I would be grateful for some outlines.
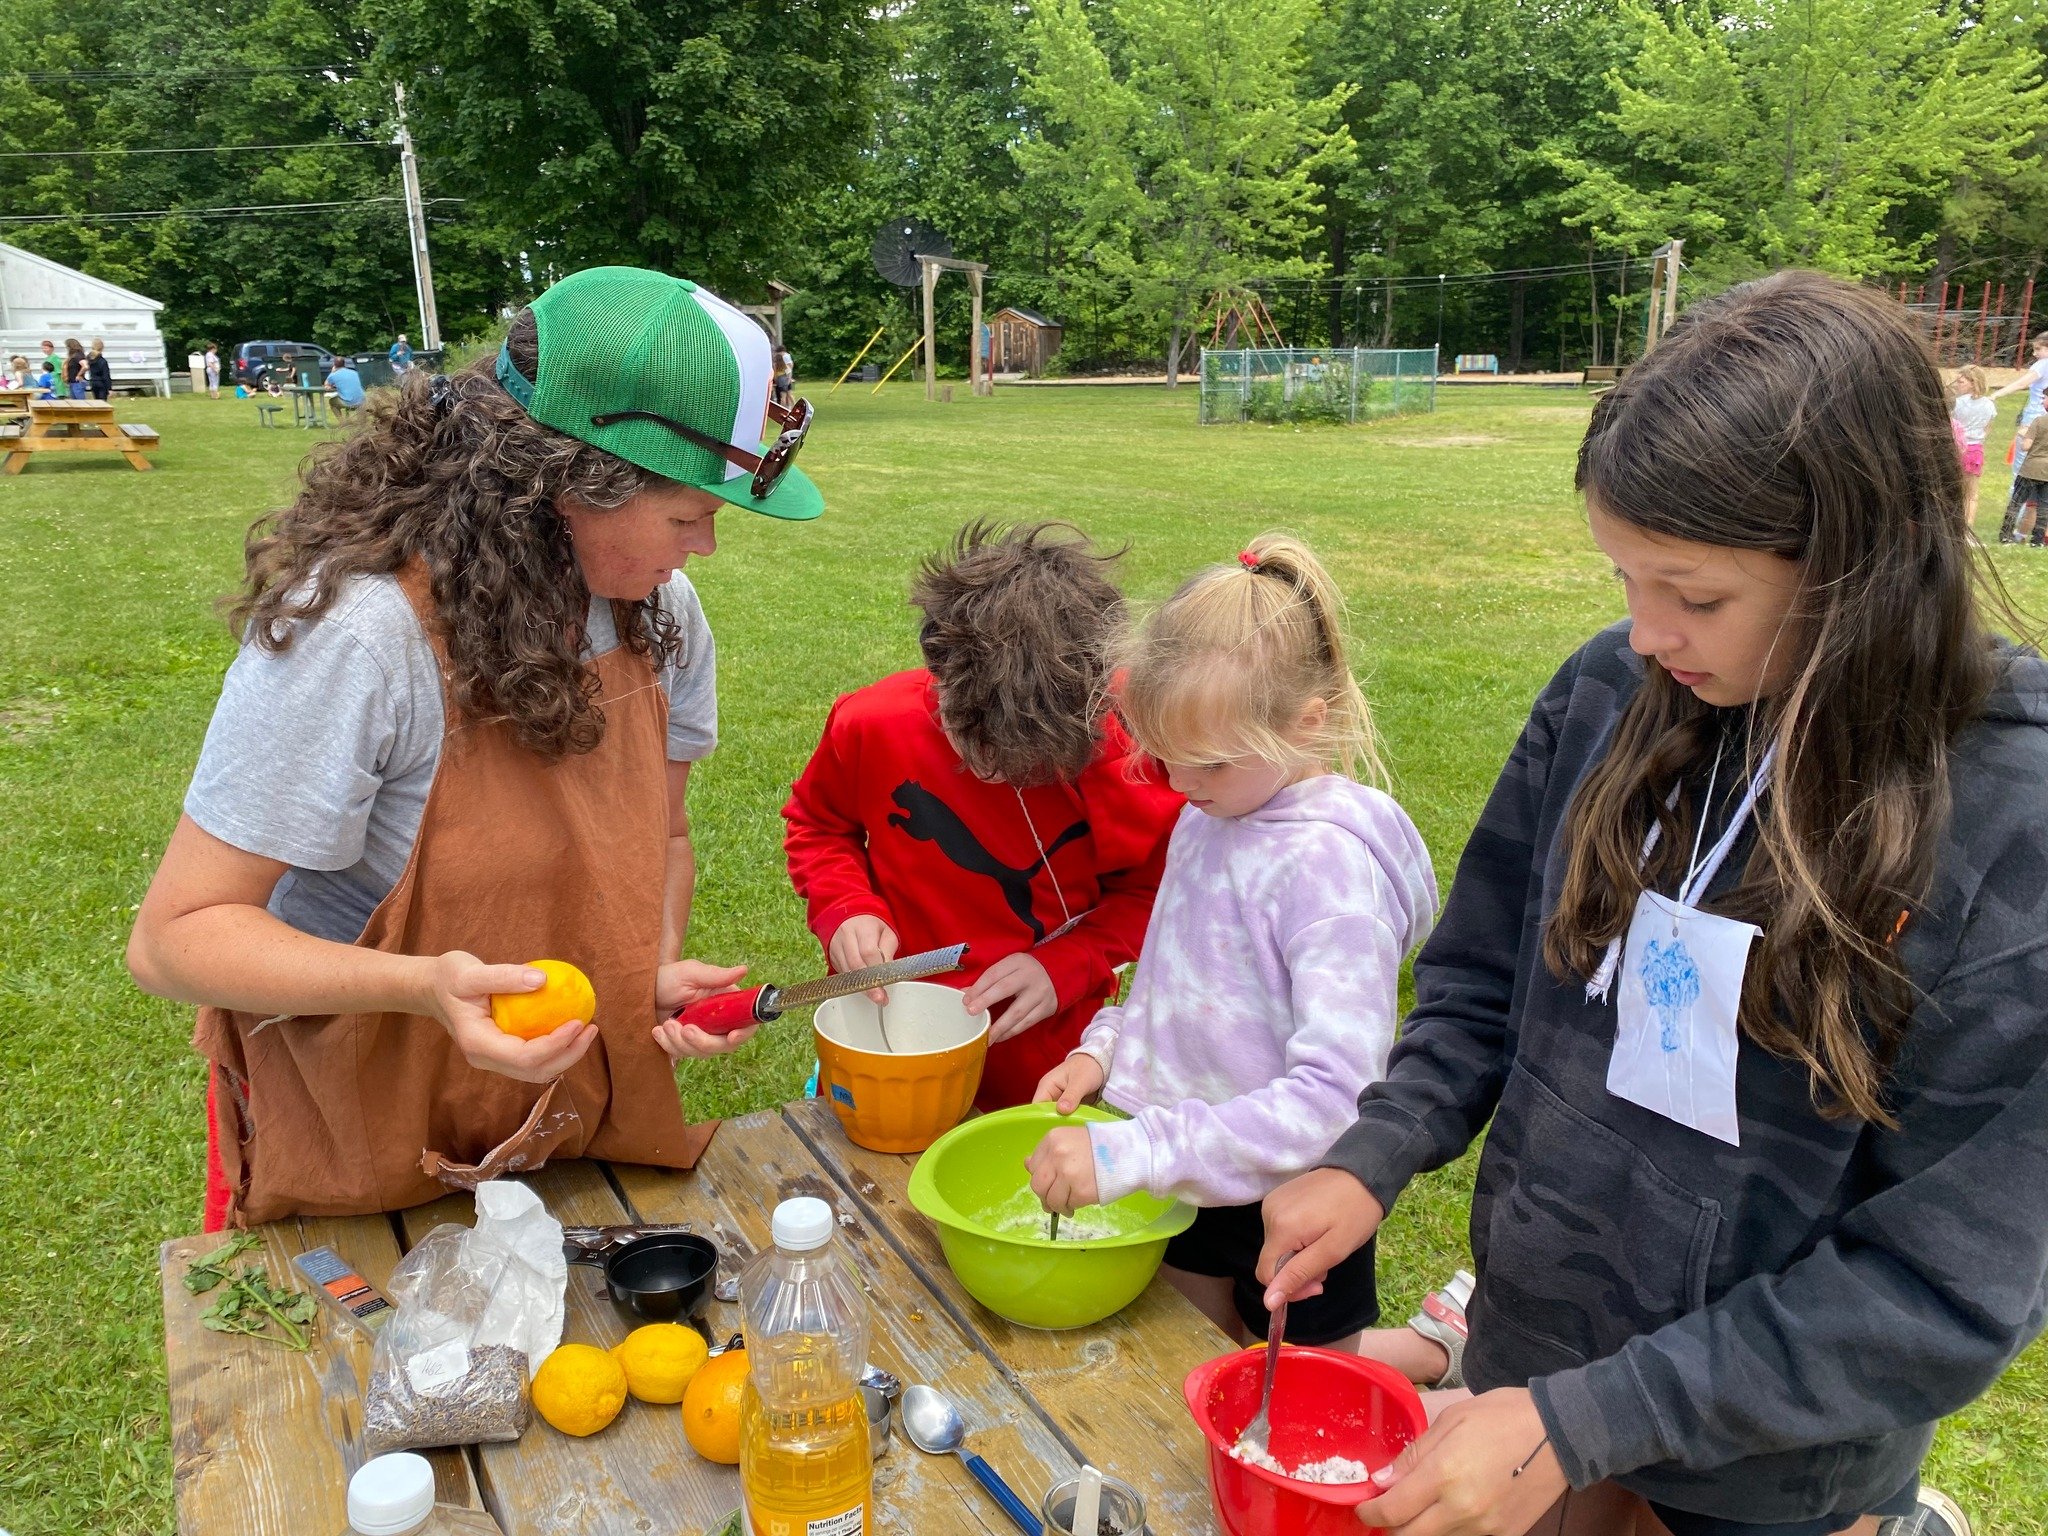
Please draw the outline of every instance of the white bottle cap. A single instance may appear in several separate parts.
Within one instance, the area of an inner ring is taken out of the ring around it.
[[[423,1457],[406,1451],[379,1456],[365,1463],[350,1480],[347,1498],[347,1513],[352,1531],[361,1536],[403,1536],[423,1523],[432,1512],[435,1500],[435,1483],[432,1465]]]
[[[836,1226],[832,1209],[825,1201],[812,1197],[799,1197],[782,1201],[775,1209],[772,1220],[772,1238],[777,1247],[791,1252],[804,1252],[820,1248],[830,1241]]]

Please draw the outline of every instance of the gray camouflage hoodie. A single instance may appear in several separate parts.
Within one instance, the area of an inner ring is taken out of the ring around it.
[[[1733,1520],[1777,1522],[1866,1513],[1914,1477],[1940,1417],[1979,1397],[2042,1326],[2048,1271],[2048,663],[2008,649],[2005,681],[1952,751],[1953,824],[1944,837],[1931,897],[1898,941],[1922,997],[1889,1087],[1898,1130],[1820,1118],[1804,1070],[1742,1041],[1738,1064],[1739,1149],[1607,1094],[1605,1079],[1616,1026],[1613,1003],[1588,1002],[1579,978],[1553,979],[1540,957],[1540,929],[1563,879],[1562,821],[1577,784],[1602,753],[1644,670],[1620,624],[1597,636],[1562,668],[1541,696],[1462,856],[1442,920],[1416,962],[1416,1003],[1384,1079],[1362,1093],[1359,1119],[1325,1161],[1353,1173],[1388,1207],[1413,1176],[1456,1159],[1492,1119],[1474,1190],[1470,1234],[1478,1274],[1465,1372],[1474,1390],[1526,1383],[1573,1486],[1611,1477],[1662,1505]],[[1754,831],[1739,843],[1702,905],[1737,883]]]

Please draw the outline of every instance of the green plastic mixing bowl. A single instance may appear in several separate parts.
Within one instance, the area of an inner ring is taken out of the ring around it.
[[[1120,1311],[1143,1291],[1162,1261],[1168,1239],[1190,1226],[1196,1212],[1186,1204],[1138,1193],[1106,1206],[1089,1206],[1064,1219],[1068,1232],[1105,1232],[1101,1236],[1047,1238],[1045,1214],[1030,1194],[1025,1160],[1053,1127],[1114,1120],[1117,1116],[1088,1106],[1064,1117],[1050,1104],[1033,1104],[969,1119],[943,1135],[923,1153],[912,1172],[908,1191],[913,1205],[936,1224],[947,1261],[966,1290],[993,1313],[1025,1326],[1055,1330],[1087,1326]]]

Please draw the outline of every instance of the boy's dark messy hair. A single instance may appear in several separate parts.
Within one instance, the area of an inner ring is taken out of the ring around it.
[[[961,529],[946,549],[925,558],[913,578],[910,601],[925,614],[919,637],[925,661],[937,682],[941,722],[976,775],[1020,786],[1077,780],[1094,756],[1102,720],[1107,648],[1123,614],[1123,596],[1108,573],[1122,551],[1103,554],[1072,525],[1052,522],[1013,527],[978,519]]]

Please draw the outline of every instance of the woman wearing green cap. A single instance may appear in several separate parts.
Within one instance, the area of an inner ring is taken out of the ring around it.
[[[822,510],[816,488],[790,464],[810,419],[808,404],[769,411],[769,340],[754,322],[700,287],[652,272],[603,267],[564,279],[516,319],[498,359],[443,378],[416,372],[370,405],[363,429],[310,463],[298,499],[252,529],[234,621],[242,634],[176,830],[137,917],[128,965],[145,990],[200,1005],[194,1044],[211,1064],[207,1225],[400,1209],[501,1171],[577,1154],[689,1167],[710,1133],[683,1123],[671,1062],[734,1048],[750,1031],[719,1038],[672,1022],[678,1007],[735,983],[742,971],[678,959],[694,882],[684,798],[689,766],[715,743],[712,637],[681,564],[714,551],[714,514],[729,504],[797,520]],[[596,1015],[527,1041],[494,1026],[488,999],[540,986],[532,958],[569,960],[594,983]]]

